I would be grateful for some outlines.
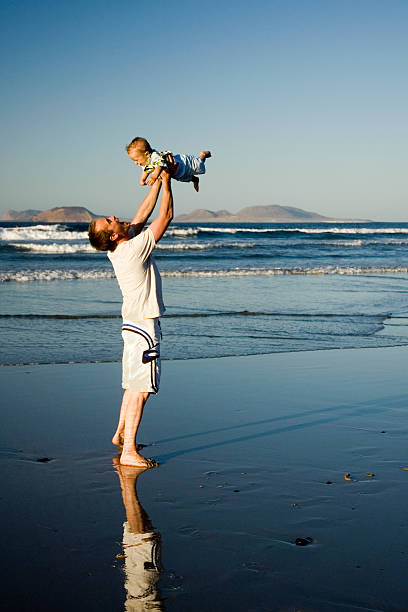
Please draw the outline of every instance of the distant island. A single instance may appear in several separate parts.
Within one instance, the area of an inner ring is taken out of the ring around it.
[[[344,219],[327,217],[314,212],[310,212],[296,207],[275,205],[267,206],[248,206],[233,214],[226,210],[213,211],[205,209],[197,209],[187,214],[178,215],[175,219],[176,222],[184,223],[193,222],[213,222],[222,223],[243,222],[258,223],[319,222],[364,222],[368,220],[354,219]]]
[[[93,213],[84,207],[77,206],[75,207],[55,207],[45,211],[30,209],[22,211],[8,210],[1,218],[2,221],[25,221],[29,222],[33,221],[52,222],[84,222],[88,223],[93,220],[101,216]]]
[[[259,223],[320,222],[324,223],[343,222],[364,222],[368,220],[332,218],[291,206],[271,205],[267,206],[248,206],[233,214],[226,210],[213,211],[205,209],[197,209],[187,214],[182,214],[175,217],[175,222],[184,223],[206,222],[227,223],[243,222],[252,223]],[[74,207],[55,207],[45,211],[30,209],[22,211],[10,210],[3,214],[0,221],[55,222],[82,222],[87,223],[101,216],[90,211],[84,207],[78,206]]]

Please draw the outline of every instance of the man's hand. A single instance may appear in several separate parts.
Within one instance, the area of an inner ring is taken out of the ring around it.
[[[168,154],[165,159],[167,164],[167,166],[166,170],[169,174],[169,176],[173,176],[177,170],[179,165],[176,161],[172,155]]]

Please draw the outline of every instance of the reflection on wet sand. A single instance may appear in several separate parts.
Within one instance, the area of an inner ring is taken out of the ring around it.
[[[113,459],[114,468],[119,477],[127,520],[124,524],[123,541],[126,599],[124,609],[128,612],[143,612],[149,610],[163,610],[163,604],[158,587],[161,568],[161,534],[154,529],[147,513],[140,503],[137,494],[137,479],[146,469],[120,465],[118,456]]]

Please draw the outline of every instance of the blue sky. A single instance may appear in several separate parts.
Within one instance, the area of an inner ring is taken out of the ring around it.
[[[408,221],[407,156],[407,48],[408,2],[367,0],[321,1],[188,2],[66,1],[9,2],[3,1],[1,11],[2,78],[3,92],[0,102],[2,122],[1,159],[2,187],[0,213],[10,208],[20,209],[83,205],[97,213],[131,216],[147,191],[138,185],[140,171],[128,160],[124,147],[136,134],[146,137],[155,148],[193,154],[208,148],[213,152],[197,195],[190,184],[174,184],[176,214],[199,208],[238,210],[244,206],[277,204],[295,206],[330,216]]]

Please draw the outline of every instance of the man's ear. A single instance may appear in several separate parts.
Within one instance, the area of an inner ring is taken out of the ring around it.
[[[116,241],[118,237],[119,237],[117,233],[111,233],[110,236],[110,240],[112,241]]]

